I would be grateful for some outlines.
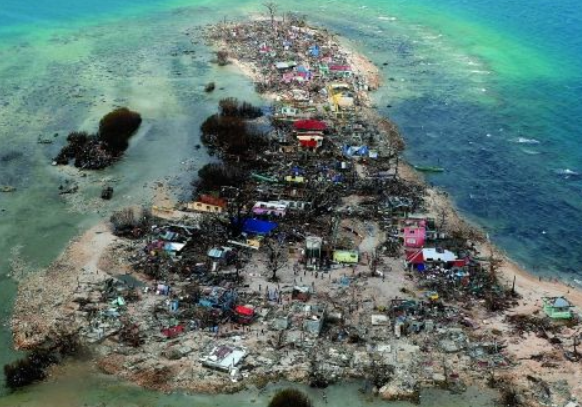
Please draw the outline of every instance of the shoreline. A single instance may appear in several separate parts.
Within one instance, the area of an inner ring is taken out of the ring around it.
[[[83,285],[97,285],[114,276],[103,270],[114,268],[133,274],[128,263],[116,258],[110,246],[117,246],[122,249],[132,246],[125,240],[113,236],[104,222],[77,238],[45,273],[35,275],[20,286],[13,321],[15,344],[18,348],[32,348],[42,342],[42,334],[35,336],[31,331],[48,332],[53,327],[74,319],[78,308],[72,307],[74,293]],[[478,309],[474,311],[473,320],[479,318],[478,328],[471,335],[489,335],[492,329],[498,329],[507,335],[511,358],[518,359],[523,356],[524,348],[539,350],[538,338],[528,334],[524,341],[519,341],[520,335],[512,335],[510,325],[504,322],[505,315],[539,312],[539,300],[544,296],[566,295],[572,304],[582,310],[582,291],[559,283],[540,281],[513,262],[491,243],[483,241],[479,242],[476,250],[483,254],[492,254],[503,259],[499,272],[506,286],[511,285],[514,276],[518,276],[516,286],[518,294],[523,296],[520,305],[498,314],[491,314]],[[309,370],[304,360],[302,369],[285,370],[277,374],[268,373],[232,383],[220,375],[204,375],[205,369],[194,370],[198,374],[182,372],[183,376],[171,382],[159,379],[169,372],[157,370],[157,364],[139,362],[141,367],[134,369],[135,363],[127,366],[132,355],[106,353],[101,355],[99,366],[106,372],[117,375],[145,387],[163,391],[178,390],[201,392],[221,392],[238,391],[249,383],[258,383],[280,379],[305,382]],[[443,210],[447,212],[447,229],[452,230],[462,229],[482,235],[481,231],[462,219],[445,193],[430,187],[425,198],[428,208],[427,214],[437,215]],[[368,60],[352,51],[339,48],[352,56],[351,62],[355,72],[366,78],[366,82],[379,85],[380,81],[377,68],[373,69]],[[468,371],[465,361],[457,358],[458,375],[469,384],[485,385],[482,374]],[[381,395],[388,399],[414,397],[415,391],[404,391],[404,385],[393,389],[389,383],[387,388],[378,390]],[[425,182],[409,165],[401,162],[401,178],[409,182]],[[244,73],[255,79],[260,78],[250,63],[232,58],[233,63]],[[534,360],[520,362],[533,375],[539,375],[540,364]],[[430,376],[434,386],[443,386],[442,373],[438,369]],[[369,99],[362,98],[367,113],[378,120],[385,120],[369,106]],[[403,355],[413,357],[420,351],[413,345],[407,342]],[[405,273],[403,269],[392,276],[404,287],[411,287],[405,281]],[[582,399],[582,385],[571,385],[573,394]],[[510,378],[515,385],[526,387],[522,372],[522,378]],[[570,373],[554,376],[559,377],[574,376],[576,369],[569,365]],[[164,362],[175,373],[179,362]],[[371,292],[368,287],[364,287],[360,296],[364,297]],[[352,377],[367,378],[362,369]],[[444,367],[444,381],[448,386],[447,367]],[[190,352],[201,352],[202,348],[195,349],[191,343]],[[58,290],[53,289],[57,275],[59,279]],[[276,93],[263,94],[270,100]],[[253,278],[253,284],[267,280]],[[396,268],[401,259],[396,259],[392,264]],[[114,346],[108,345],[109,350],[115,353]],[[169,202],[165,198],[163,206],[168,206]],[[348,377],[351,373],[344,373],[340,377]],[[546,371],[543,380],[552,372]],[[424,380],[422,385],[427,385],[430,380]],[[499,376],[507,376],[502,371]],[[348,268],[342,272],[350,273]]]

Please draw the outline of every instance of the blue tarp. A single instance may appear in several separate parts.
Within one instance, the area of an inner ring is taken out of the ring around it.
[[[343,154],[348,157],[359,156],[366,156],[369,154],[369,150],[368,146],[349,146],[345,145],[343,148]]]
[[[314,45],[309,48],[310,55],[314,57],[318,57],[320,52],[320,49],[318,45]]]
[[[274,222],[265,221],[254,219],[245,219],[243,226],[243,232],[250,234],[266,235],[276,228],[278,224]]]
[[[303,169],[297,166],[293,166],[291,172],[294,176],[302,175],[306,172]]]

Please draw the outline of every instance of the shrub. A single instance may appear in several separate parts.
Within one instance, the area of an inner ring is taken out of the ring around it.
[[[260,117],[263,115],[262,110],[248,102],[239,102],[237,98],[229,97],[231,98],[225,98],[220,100],[219,103],[220,112],[221,116],[236,117],[247,119],[252,119]]]
[[[202,167],[198,172],[199,179],[198,182],[198,189],[201,191],[207,191],[218,190],[224,186],[240,186],[246,181],[247,175],[244,171],[236,167],[222,163],[209,163]]]
[[[267,407],[312,407],[312,402],[305,394],[300,391],[295,389],[289,388],[280,391],[273,397]]]
[[[224,66],[228,64],[229,64],[228,57],[228,52],[225,50],[218,50],[216,54],[216,61],[219,66]]]
[[[114,154],[122,154],[128,147],[128,142],[130,138],[140,126],[142,119],[139,113],[132,111],[125,107],[121,107],[105,115],[101,120],[99,124],[99,130],[98,134],[99,140],[103,142],[106,148]]]
[[[35,350],[26,357],[4,366],[4,373],[7,387],[13,389],[19,388],[46,378],[46,368],[57,362],[56,358],[47,350]]]
[[[216,86],[215,83],[216,82],[209,82],[205,87],[205,92],[209,93],[214,91]]]
[[[133,237],[139,237],[143,235],[150,224],[152,216],[150,211],[148,209],[135,207],[129,207],[113,213],[110,220],[113,226],[113,233],[118,236]]]
[[[47,370],[50,366],[61,362],[65,357],[72,356],[82,356],[85,350],[80,345],[76,336],[65,334],[57,336],[50,341],[51,346],[39,348],[34,350],[24,358],[8,364],[4,366],[5,383],[8,388],[13,389],[19,388],[44,379],[47,375]]]
[[[250,153],[255,153],[264,150],[267,144],[266,136],[256,130],[249,128],[242,118],[235,116],[225,116],[216,114],[207,118],[201,126],[202,137],[201,138],[202,142],[208,146],[218,148],[225,153],[240,156],[244,156]]]

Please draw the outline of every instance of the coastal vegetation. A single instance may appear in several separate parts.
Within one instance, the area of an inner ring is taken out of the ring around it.
[[[198,172],[198,179],[196,182],[198,192],[207,191],[213,191],[218,190],[222,187],[232,187],[243,184],[247,176],[247,172],[233,165],[225,163],[209,163],[202,167]]]
[[[210,93],[214,91],[216,86],[215,82],[209,82],[205,87],[205,92]]]
[[[220,50],[216,52],[216,63],[220,66],[225,66],[229,64],[228,56],[228,52],[225,50]]]
[[[280,391],[275,394],[269,403],[268,407],[312,407],[312,402],[305,394],[298,390],[293,388],[289,388]]]
[[[139,127],[142,121],[140,114],[124,107],[113,110],[100,120],[98,132],[94,134],[76,131],[70,133],[67,138],[67,143],[61,150],[54,160],[55,165],[68,165],[72,160],[75,167],[85,169],[100,169],[108,167],[121,158],[129,145],[129,140]]]
[[[249,122],[262,116],[263,114],[261,109],[247,102],[240,102],[235,98],[226,98],[219,101],[219,113],[210,116],[201,124],[201,141],[212,151],[216,151],[220,152],[223,159],[229,160],[229,157],[237,161],[252,161],[253,157],[265,149],[267,145],[267,139],[265,134]]]
[[[138,207],[130,207],[114,212],[110,218],[110,221],[113,227],[113,233],[117,236],[137,238],[142,236],[147,231],[147,227],[151,224],[152,215],[150,210],[148,208]]]
[[[35,349],[25,357],[5,365],[4,367],[5,385],[10,389],[17,389],[42,380],[46,377],[51,366],[60,363],[65,357],[76,357],[84,355],[85,350],[81,345],[76,336],[72,334],[64,334],[62,335],[56,335],[51,341],[47,341],[47,345]]]

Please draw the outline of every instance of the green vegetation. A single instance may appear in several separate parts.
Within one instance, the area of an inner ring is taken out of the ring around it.
[[[47,376],[47,371],[51,366],[59,363],[66,357],[77,356],[81,356],[84,352],[75,335],[61,335],[46,342],[51,344],[49,345],[37,348],[24,358],[4,366],[5,383],[8,388],[13,390],[34,383],[43,379]]]
[[[210,93],[214,91],[216,86],[215,83],[216,82],[209,82],[205,87],[205,92]]]
[[[67,140],[67,144],[61,150],[55,159],[55,163],[59,165],[66,165],[73,159],[75,167],[86,169],[101,169],[111,165],[120,158],[128,147],[130,138],[140,126],[142,120],[140,114],[124,107],[115,110],[109,113],[102,118],[99,124],[99,130],[97,134],[90,134],[86,132],[73,132],[68,135]]]
[[[198,177],[197,188],[199,192],[204,191],[209,191],[220,190],[221,187],[228,186],[237,187],[246,183],[247,173],[239,167],[225,163],[209,163],[202,167],[198,172]]]
[[[216,63],[220,66],[225,66],[229,64],[228,56],[228,52],[225,50],[220,50],[216,52]]]
[[[151,223],[152,215],[148,208],[134,207],[129,207],[118,211],[114,212],[110,218],[110,221],[113,227],[113,233],[117,236],[138,238],[142,236],[146,233],[148,228]]]
[[[219,102],[219,113],[213,115],[207,118],[201,126],[202,135],[201,139],[204,144],[212,149],[217,149],[227,160],[229,155],[248,160],[258,153],[264,150],[267,145],[267,140],[265,135],[248,124],[247,121],[258,118],[263,114],[260,108],[256,107],[249,103],[245,102],[240,102],[235,98],[226,98]]]
[[[121,107],[107,114],[100,120],[98,136],[99,140],[103,143],[105,148],[115,154],[121,154],[129,147],[129,139],[138,129],[142,121],[142,119],[139,113],[132,111],[125,107]]]
[[[305,394],[298,390],[290,388],[279,391],[272,399],[267,407],[312,407],[312,402]]]

